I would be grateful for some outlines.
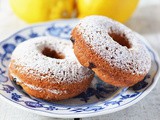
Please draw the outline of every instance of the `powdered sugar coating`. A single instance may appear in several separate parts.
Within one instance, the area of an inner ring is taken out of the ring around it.
[[[141,38],[138,36],[131,30],[127,27],[120,23],[112,20],[106,17],[100,16],[90,16],[81,20],[79,24],[75,27],[77,28],[79,33],[78,34],[82,35],[83,39],[85,40],[86,44],[90,46],[90,48],[94,51],[101,57],[108,62],[112,66],[116,66],[116,67],[126,71],[130,71],[133,74],[145,74],[149,71],[151,64],[151,58],[146,48],[141,42]],[[132,48],[128,48],[125,46],[123,46],[118,43],[112,39],[112,38],[108,33],[114,32],[114,33],[124,35],[129,43],[131,47]]]
[[[73,44],[69,41],[54,37],[40,37],[38,38],[34,38],[26,41],[18,45],[12,54],[12,58],[10,59],[14,60],[16,65],[20,65],[23,66],[23,70],[22,70],[18,72],[24,73],[22,72],[27,72],[27,74],[35,74],[39,76],[41,80],[45,80],[51,78],[53,78],[57,81],[51,81],[54,82],[58,83],[63,82],[70,83],[77,82],[81,82],[82,79],[90,77],[90,75],[93,75],[93,72],[90,70],[82,66],[77,60],[73,52],[72,45]],[[43,48],[48,48],[57,52],[57,53],[61,53],[65,55],[65,57],[64,59],[60,59],[52,58],[46,56],[42,54],[42,51],[45,49]],[[45,76],[41,76],[41,74],[45,74]]]

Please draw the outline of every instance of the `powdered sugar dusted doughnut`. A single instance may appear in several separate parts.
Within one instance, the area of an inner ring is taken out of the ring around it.
[[[10,64],[9,69],[9,73],[11,80],[15,79],[17,83],[21,85],[26,92],[32,96],[43,99],[48,100],[60,100],[70,98],[77,95],[86,90],[90,83],[94,75],[92,71],[87,68],[83,67],[77,60],[73,52],[72,46],[72,42],[68,41],[54,37],[41,37],[37,38],[31,39],[22,43],[17,46],[12,55]]]
[[[71,34],[71,39],[74,43],[74,52],[80,62],[83,66],[91,68],[101,79],[113,85],[118,86],[131,86],[140,81],[141,81],[148,72],[150,68],[151,64],[151,58],[147,50],[141,41],[141,38],[138,36],[131,30],[125,26],[117,22],[105,17],[101,16],[90,16],[81,20],[79,24],[74,28]]]

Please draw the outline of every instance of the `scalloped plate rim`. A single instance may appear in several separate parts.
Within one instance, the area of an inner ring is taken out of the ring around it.
[[[136,103],[140,101],[142,99],[147,95],[148,95],[153,88],[154,88],[157,83],[159,78],[160,78],[160,69],[158,69],[153,81],[152,84],[145,89],[140,96],[131,102],[127,104],[122,105],[122,106],[110,109],[110,111],[99,111],[94,113],[82,114],[77,114],[61,115],[47,112],[43,111],[36,110],[32,109],[27,106],[24,106],[18,103],[15,103],[14,101],[7,98],[1,94],[0,93],[0,97],[3,101],[4,100],[8,103],[19,108],[27,111],[32,113],[36,113],[36,114],[49,117],[62,118],[78,118],[91,117],[107,114],[116,112],[131,106]],[[44,22],[28,26],[23,28],[12,34],[8,37],[0,42],[1,43],[5,42],[6,40],[10,39],[17,34],[25,30],[32,28],[48,25],[52,23],[56,23],[64,21],[67,22],[75,21],[79,19],[61,19],[59,20],[47,22]],[[155,59],[158,65],[160,66],[160,59],[157,52],[155,51],[147,41],[144,41],[147,45],[150,50],[154,53],[155,57]]]

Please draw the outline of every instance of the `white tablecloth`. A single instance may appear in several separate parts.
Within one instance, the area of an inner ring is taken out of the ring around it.
[[[141,0],[138,8],[131,19],[126,23],[127,26],[139,33],[143,35],[148,41],[151,45],[158,53],[160,56],[160,0]],[[127,119],[134,120],[160,120],[160,82],[158,82],[157,86],[153,89],[151,93],[139,102],[136,104],[130,107],[115,113],[110,114],[91,118],[83,118],[83,120],[129,120]],[[29,25],[19,19],[12,13],[10,9],[5,10],[4,6],[0,11],[0,41],[4,39],[13,33],[22,28]],[[0,100],[0,120],[54,120],[53,118],[45,117],[31,113],[24,111],[9,104],[4,101]],[[6,6],[8,5],[5,2]]]

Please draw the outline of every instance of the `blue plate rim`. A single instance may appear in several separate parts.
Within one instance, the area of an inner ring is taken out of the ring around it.
[[[71,115],[66,115],[59,117],[59,115],[51,113],[51,115],[48,111],[49,114],[43,112],[45,111],[38,111],[22,105],[18,103],[16,103],[21,108],[28,111],[37,113],[38,114],[46,116],[61,118],[69,118],[84,117],[88,117],[106,114],[115,112],[123,109],[127,107],[128,107],[128,103],[122,106],[120,107],[122,108],[117,109],[115,108],[114,110],[114,108],[109,112],[106,113],[105,111],[100,111],[100,113],[98,113],[98,112],[91,115],[90,113],[88,114],[78,114],[78,115],[76,114],[75,116]],[[130,106],[134,104],[139,101],[151,91],[155,86],[158,81],[158,80],[160,76],[160,70],[159,68],[160,64],[159,60],[160,61],[159,57],[157,53],[150,45],[146,40],[145,43],[150,51],[151,52],[152,52],[155,58],[156,63],[158,67],[157,70],[158,68],[156,75],[154,76],[154,80],[153,80],[151,85],[146,88],[140,95],[141,97],[136,98],[136,101],[133,100],[133,102],[129,103],[129,107]],[[29,29],[42,26],[47,25],[54,23],[59,23],[57,22],[65,21],[63,20],[56,20],[58,21],[54,21],[42,23],[37,24],[26,27],[16,32],[9,37],[1,41],[0,44],[4,42],[5,42],[13,37],[17,34],[28,29]],[[4,99],[9,103],[15,105],[15,103],[14,101],[7,98],[1,94],[0,93],[0,98]],[[76,20],[78,19],[74,19],[72,20],[65,20],[66,21],[70,22],[71,21]],[[142,94],[147,90],[148,92],[146,94]],[[10,102],[11,101],[13,102]]]

